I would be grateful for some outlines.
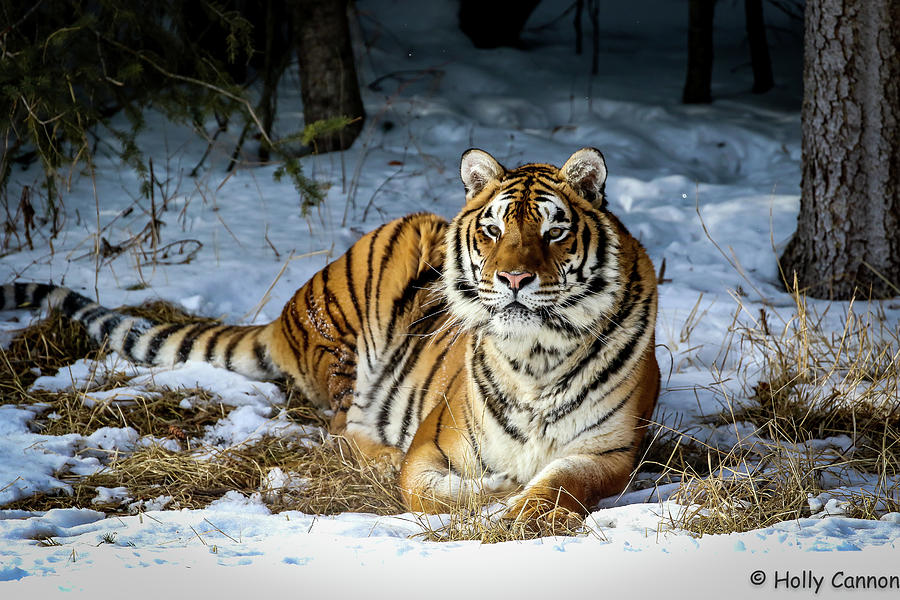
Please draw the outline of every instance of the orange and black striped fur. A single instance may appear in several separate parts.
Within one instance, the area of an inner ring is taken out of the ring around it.
[[[466,205],[450,223],[432,214],[415,214],[389,223],[368,234],[296,292],[276,321],[264,326],[181,325],[155,324],[111,311],[68,289],[40,284],[4,285],[0,307],[50,305],[83,322],[96,339],[108,338],[111,347],[132,361],[157,365],[199,359],[257,378],[289,376],[300,390],[320,406],[334,410],[330,430],[356,443],[366,454],[400,466],[399,484],[410,509],[439,512],[472,494],[513,495],[507,499],[508,517],[529,520],[566,518],[625,488],[659,391],[659,372],[653,346],[657,296],[655,272],[644,249],[605,207],[606,166],[599,150],[581,149],[560,168],[534,163],[508,171],[483,150],[465,152],[460,170],[466,189]]]

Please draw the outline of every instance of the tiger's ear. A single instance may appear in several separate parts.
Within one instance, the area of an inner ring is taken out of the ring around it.
[[[560,170],[561,177],[579,194],[598,208],[602,208],[605,204],[605,183],[607,176],[607,170],[604,158],[601,152],[594,148],[584,148],[575,152],[566,162]]]
[[[500,181],[506,172],[505,168],[501,165],[489,154],[479,149],[472,148],[466,151],[461,158],[460,175],[466,191],[466,199],[470,200],[485,188],[491,181]]]

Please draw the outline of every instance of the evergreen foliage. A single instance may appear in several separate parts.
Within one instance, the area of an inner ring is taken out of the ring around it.
[[[41,161],[51,206],[60,180],[80,168],[90,168],[92,154],[100,144],[115,140],[112,150],[139,175],[146,195],[150,185],[145,159],[135,139],[144,126],[143,113],[150,106],[174,121],[193,124],[199,132],[207,119],[213,116],[221,123],[236,119],[259,131],[267,146],[270,139],[250,101],[247,86],[254,81],[263,62],[255,49],[265,42],[260,36],[272,33],[265,22],[266,11],[239,0],[160,0],[148,3],[141,0],[33,0],[30,4],[15,0],[0,0],[0,23],[9,23],[0,33],[0,107],[0,169],[0,192],[6,187],[13,163]],[[315,189],[315,184],[304,177],[295,159],[284,169],[298,188]],[[280,33],[282,38],[291,36],[289,22]],[[304,202],[321,200],[321,195],[305,195]],[[277,50],[291,47],[283,42]],[[127,118],[112,120],[119,113]]]

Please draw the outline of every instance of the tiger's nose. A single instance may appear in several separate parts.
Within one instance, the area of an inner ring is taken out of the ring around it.
[[[521,271],[516,271],[510,272],[502,271],[497,274],[499,278],[503,281],[513,290],[518,290],[535,279],[535,275],[533,273]]]

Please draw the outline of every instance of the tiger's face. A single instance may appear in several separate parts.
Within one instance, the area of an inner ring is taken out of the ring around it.
[[[602,155],[595,148],[577,151],[560,170],[549,165],[531,164],[508,171],[487,153],[472,149],[462,156],[461,175],[467,191],[467,204],[449,227],[444,280],[451,310],[468,328],[485,327],[492,334],[507,338],[528,338],[551,329],[566,331],[589,330],[613,301],[613,283],[618,277],[615,232],[603,210],[606,169]]]

